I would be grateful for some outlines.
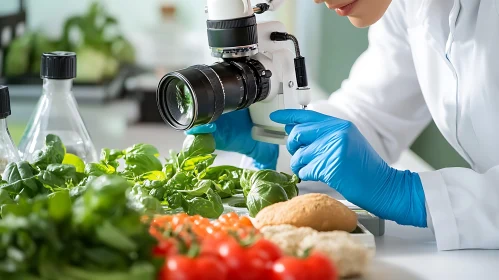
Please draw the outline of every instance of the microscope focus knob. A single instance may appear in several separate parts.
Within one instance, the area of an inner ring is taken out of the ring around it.
[[[263,64],[258,61],[258,60],[251,59],[248,61],[248,65],[254,70],[258,86],[258,92],[256,102],[258,102],[266,99],[268,96],[270,92],[270,79],[272,76],[272,72],[264,67]]]

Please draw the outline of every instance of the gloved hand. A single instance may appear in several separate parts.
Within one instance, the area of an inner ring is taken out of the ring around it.
[[[270,118],[275,122],[286,125],[286,131],[289,135],[287,146],[288,151],[292,154],[291,168],[303,181],[321,181],[335,189],[349,201],[381,218],[395,221],[400,224],[427,227],[425,197],[419,174],[408,171],[400,171],[390,167],[373,149],[353,123],[347,121],[318,113],[313,111],[299,110],[280,110],[271,114]]]
[[[192,128],[185,133],[190,134],[197,134],[212,133],[216,142],[216,149],[231,152],[237,152],[247,156],[254,160],[254,166],[259,169],[276,169],[279,150],[278,145],[266,143],[254,140],[251,135],[251,131],[253,124],[248,109],[245,109],[221,115],[220,118],[213,123]]]

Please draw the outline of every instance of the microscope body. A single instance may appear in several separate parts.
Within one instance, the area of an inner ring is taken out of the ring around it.
[[[259,53],[250,58],[257,60],[273,73],[270,82],[270,92],[268,97],[264,100],[254,104],[249,107],[250,114],[254,125],[252,132],[252,136],[255,140],[277,144],[285,145],[287,138],[284,130],[284,126],[276,123],[270,120],[269,115],[275,111],[285,109],[304,109],[311,101],[311,97],[308,88],[298,88],[295,72],[293,45],[287,41],[272,41],[269,35],[273,32],[286,32],[285,27],[281,22],[273,21],[268,22],[263,22],[258,24],[259,49]]]
[[[272,112],[283,109],[303,109],[311,102],[308,88],[299,87],[297,81],[294,62],[295,55],[293,43],[286,41],[275,41],[271,40],[271,34],[275,32],[286,33],[286,28],[281,22],[275,21],[257,23],[258,44],[243,46],[233,46],[242,50],[238,55],[259,61],[272,74],[270,78],[270,92],[266,99],[253,104],[248,108],[254,125],[252,132],[252,136],[255,140],[277,144],[285,144],[287,138],[283,125],[272,122],[269,117]],[[208,20],[228,20],[251,17],[255,14],[256,9],[251,4],[251,0],[207,0]],[[278,9],[285,0],[268,0],[266,9],[272,11]],[[220,53],[220,49],[212,51],[213,56],[225,59]]]
[[[206,11],[208,15],[207,26],[208,43],[213,57],[218,58],[220,61],[211,65],[196,65],[168,73],[160,80],[157,91],[157,100],[158,108],[163,119],[174,128],[178,130],[188,130],[194,127],[214,122],[223,114],[248,108],[253,122],[252,136],[255,140],[284,145],[287,139],[284,126],[270,121],[270,114],[280,109],[305,109],[309,103],[310,99],[305,62],[305,58],[301,56],[297,38],[287,33],[283,24],[277,21],[259,23],[255,14],[260,14],[277,9],[284,0],[267,0],[252,7],[250,0],[207,0]]]

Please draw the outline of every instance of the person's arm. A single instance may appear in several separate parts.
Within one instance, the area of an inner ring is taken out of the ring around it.
[[[430,122],[431,118],[420,89],[413,62],[411,50],[407,38],[404,1],[393,1],[387,12],[381,20],[370,28],[369,35],[369,48],[358,58],[351,71],[349,78],[343,82],[341,89],[331,95],[329,101],[312,104],[311,109],[323,113],[351,121],[355,124],[378,153],[389,163],[395,162],[403,150],[407,149],[415,139]],[[336,51],[332,47],[331,51]]]
[[[499,165],[482,174],[466,168],[451,168],[422,173],[398,172],[372,160],[377,156],[369,150],[369,145],[363,144],[360,136],[352,137],[352,133],[346,132],[349,123],[344,123],[344,127],[334,128],[324,138],[323,142],[314,141],[299,144],[311,146],[316,143],[321,144],[317,150],[321,152],[317,157],[306,158],[314,148],[293,157],[292,164],[297,172],[301,172],[304,179],[324,181],[357,204],[384,217],[406,224],[425,226],[420,220],[426,209],[427,225],[434,230],[439,250],[449,250],[474,248],[499,249]],[[394,1],[386,16],[370,30],[370,47],[357,61],[349,78],[328,102],[315,104],[311,108],[326,114],[353,122],[378,154],[389,163],[395,161],[401,152],[409,146],[431,119],[420,90],[414,68],[410,46],[407,41],[404,20],[405,13],[402,1]],[[342,135],[341,142],[348,144],[335,146],[330,144],[333,135]],[[306,127],[300,127],[294,134],[301,134],[299,140],[306,138]],[[325,127],[322,122],[309,133],[316,135],[317,131]],[[357,148],[355,153],[339,153],[345,149]],[[286,119],[288,112],[279,118],[285,123],[295,122]],[[374,185],[380,186],[373,192]]]

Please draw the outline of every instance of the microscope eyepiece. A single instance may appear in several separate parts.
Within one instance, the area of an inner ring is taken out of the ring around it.
[[[197,65],[167,74],[161,79],[157,91],[157,101],[159,110],[163,119],[174,128],[180,130],[187,130],[195,126],[211,123],[218,119],[224,113],[244,109],[257,102],[264,100],[270,93],[270,78],[272,74],[257,60],[233,60],[217,63],[211,66]]]

